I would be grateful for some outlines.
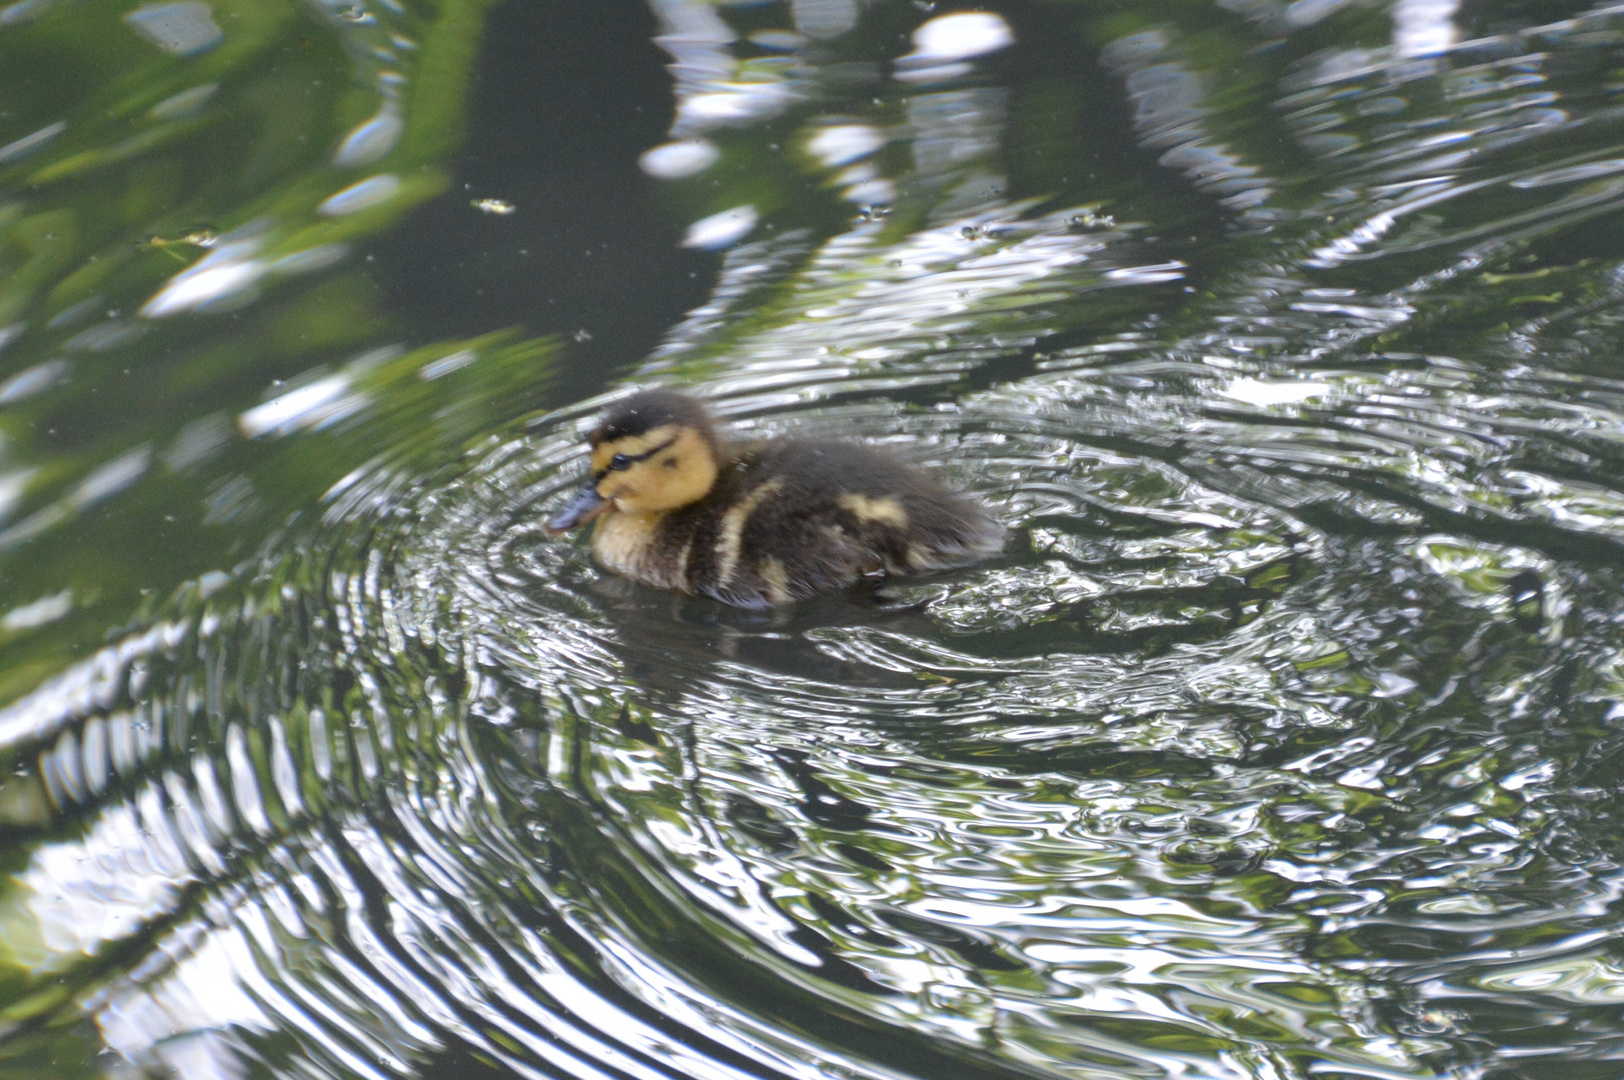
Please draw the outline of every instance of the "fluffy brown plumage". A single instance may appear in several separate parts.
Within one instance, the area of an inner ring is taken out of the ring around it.
[[[968,564],[1000,550],[1004,531],[984,506],[947,489],[875,447],[840,442],[784,439],[750,445],[730,445],[718,437],[702,404],[667,390],[646,390],[613,404],[590,435],[591,477],[583,489],[545,527],[555,534],[597,519],[591,547],[604,567],[650,585],[705,595],[737,606],[756,607],[802,599],[876,575],[921,573]]]

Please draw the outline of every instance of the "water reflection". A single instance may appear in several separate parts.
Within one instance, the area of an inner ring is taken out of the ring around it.
[[[761,615],[639,588],[597,572],[579,546],[544,540],[538,522],[578,479],[578,426],[595,402],[540,412],[558,351],[507,336],[417,348],[337,330],[299,377],[265,377],[263,400],[198,406],[60,458],[5,443],[0,545],[49,570],[48,537],[94,538],[92,510],[147,499],[237,538],[207,570],[136,578],[149,595],[106,619],[86,581],[14,576],[0,630],[20,673],[0,715],[0,824],[15,871],[0,891],[0,1044],[24,1066],[115,1051],[133,1068],[184,1075],[404,1076],[475,1067],[515,1076],[1548,1076],[1608,1059],[1620,1043],[1617,970],[1620,460],[1613,110],[1602,81],[1621,29],[1606,10],[1515,28],[1445,3],[1402,2],[1380,12],[1361,5],[1237,3],[1133,19],[913,12],[880,61],[856,43],[882,6],[798,3],[785,9],[658,3],[679,102],[670,142],[643,157],[724,257],[716,288],[633,377],[696,385],[741,434],[829,433],[888,443],[994,502],[1016,536],[997,561],[892,588],[892,602],[864,608],[836,596]],[[351,247],[417,180],[367,202],[415,133],[382,95],[345,121],[296,204],[234,220],[192,262],[56,295],[24,326],[0,389],[8,436],[83,405],[88,365],[213,334],[205,307],[272,303],[279,271],[342,284]],[[1109,167],[1040,170],[1033,124],[1110,98],[1136,152]],[[1097,80],[1002,63],[1063,34]],[[806,201],[727,167],[773,145]],[[334,9],[335,34],[373,34],[397,12]],[[342,36],[348,55],[377,57],[374,38]],[[68,662],[48,642],[95,643]]]

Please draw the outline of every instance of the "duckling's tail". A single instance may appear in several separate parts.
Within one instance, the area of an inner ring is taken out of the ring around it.
[[[1007,538],[1007,530],[984,509],[977,506],[977,512],[968,520],[955,521],[947,528],[932,530],[909,544],[906,555],[908,568],[915,572],[930,572],[965,566],[1001,553]]]

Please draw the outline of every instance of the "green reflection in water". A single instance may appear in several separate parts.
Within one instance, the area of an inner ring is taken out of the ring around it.
[[[374,366],[398,318],[387,311],[363,269],[339,269],[353,245],[445,188],[485,6],[477,1],[414,9],[251,3],[186,9],[218,38],[198,52],[177,50],[171,38],[143,36],[114,4],[46,5],[14,13],[2,31],[19,62],[9,67],[7,129],[49,136],[1,154],[0,256],[9,267],[0,289],[6,361],[4,447],[1,607],[14,608],[53,594],[72,597],[73,616],[53,633],[35,634],[4,677],[12,692],[36,680],[66,645],[133,602],[258,544],[233,527],[250,510],[275,516],[307,502],[333,480],[314,447],[300,469],[248,479],[215,460],[237,439],[235,419],[260,389],[324,363],[342,374]],[[71,523],[76,560],[65,566],[48,541]],[[92,510],[133,486],[116,516]],[[202,498],[202,522],[186,502]]]
[[[362,273],[326,258],[438,188],[452,103],[473,56],[474,9],[396,16],[419,44],[392,99],[363,10],[267,23],[254,72],[140,87],[139,116],[245,167],[135,184],[124,132],[78,144],[43,111],[15,160],[14,258],[22,270],[5,449],[18,485],[7,534],[3,814],[7,868],[0,1046],[85,1061],[102,1041],[148,1067],[410,1076],[479,1060],[512,1075],[1552,1076],[1608,1063],[1617,1048],[1619,489],[1617,353],[1612,14],[1532,27],[1515,11],[1462,14],[1458,55],[1403,55],[1393,5],[1061,5],[1012,17],[1023,50],[912,84],[898,55],[930,13],[883,3],[827,42],[788,41],[780,8],[666,8],[704,64],[679,65],[675,136],[714,139],[719,171],[672,180],[670,202],[692,218],[751,206],[759,225],[727,249],[716,291],[636,376],[697,383],[746,434],[822,431],[894,442],[997,501],[1016,533],[1002,558],[902,588],[895,610],[829,599],[761,617],[625,586],[537,532],[541,511],[578,478],[577,410],[538,414],[558,350],[507,336],[408,349]],[[247,46],[219,6],[221,44],[181,61],[132,36],[117,55],[194,73]],[[194,516],[171,537],[153,524],[182,505]]]

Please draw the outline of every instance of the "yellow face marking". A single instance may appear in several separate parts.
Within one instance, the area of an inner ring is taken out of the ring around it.
[[[668,423],[637,435],[606,441],[591,449],[591,467],[598,476],[597,492],[614,503],[617,512],[633,514],[660,514],[686,506],[704,497],[713,488],[717,474],[717,463],[710,443],[692,427]],[[618,456],[623,468],[613,467]]]
[[[782,563],[777,558],[767,557],[760,562],[757,568],[758,574],[767,586],[768,599],[773,603],[785,603],[793,598],[789,590],[788,575]]]
[[[783,487],[783,479],[773,479],[754,488],[724,514],[721,529],[721,536],[717,545],[718,584],[723,587],[730,584],[736,570],[742,541],[742,532],[749,518],[763,501]]]
[[[908,514],[897,499],[890,497],[873,498],[859,493],[845,493],[838,498],[838,504],[862,522],[878,522],[891,525],[900,530],[908,528]]]

